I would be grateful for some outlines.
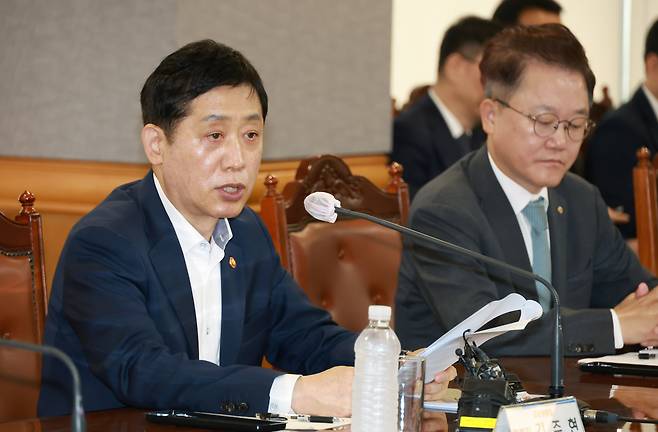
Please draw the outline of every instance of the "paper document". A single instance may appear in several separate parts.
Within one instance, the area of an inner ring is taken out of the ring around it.
[[[524,329],[529,322],[540,317],[543,312],[540,304],[532,300],[527,300],[519,294],[513,293],[500,300],[494,301],[486,305],[439,338],[419,355],[426,358],[426,364],[425,383],[431,382],[436,374],[454,363],[459,359],[454,350],[464,347],[463,333],[467,330],[477,330],[490,321],[509,312],[520,311],[520,316],[518,321],[504,325],[474,332],[468,334],[468,341],[475,342],[478,347],[492,338],[510,331]]]
[[[644,351],[655,355],[650,358],[644,359],[640,358],[638,352],[632,352],[616,355],[611,355],[595,358],[585,358],[578,360],[578,364],[586,364],[595,362],[613,364],[626,364],[644,366],[653,366],[658,368],[658,349],[652,350],[644,350]]]

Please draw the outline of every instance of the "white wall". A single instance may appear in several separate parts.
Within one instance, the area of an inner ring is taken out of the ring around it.
[[[626,0],[631,2],[632,6],[631,33],[631,50],[630,76],[629,83],[631,92],[644,80],[644,65],[642,61],[644,53],[644,46],[647,31],[651,25],[658,17],[658,1],[654,0]]]
[[[470,0],[462,1],[440,0],[393,0],[391,58],[391,94],[396,100],[399,107],[407,100],[409,92],[418,85],[430,83],[435,81],[438,58],[438,48],[444,32],[451,24],[464,15],[475,15],[483,17],[490,17],[499,0]]]
[[[393,0],[391,92],[400,107],[405,102],[411,89],[418,85],[433,82],[436,78],[436,66],[438,59],[438,48],[443,34],[448,27],[462,16],[470,14],[489,18],[500,0],[466,0],[462,1],[434,0]],[[623,99],[621,93],[621,50],[622,0],[558,0],[563,8],[562,19],[584,45],[597,80],[594,99],[601,99],[601,85],[608,85],[614,104],[618,105]],[[642,59],[644,40],[648,27],[658,16],[658,0],[628,0],[632,4],[631,37],[631,54],[630,87],[631,91],[641,82],[643,75]]]

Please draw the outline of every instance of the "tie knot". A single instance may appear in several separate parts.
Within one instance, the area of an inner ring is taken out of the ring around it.
[[[548,227],[546,209],[544,205],[544,197],[540,197],[534,201],[530,201],[522,211],[522,212],[527,219],[529,223],[533,230],[538,231],[545,231]]]

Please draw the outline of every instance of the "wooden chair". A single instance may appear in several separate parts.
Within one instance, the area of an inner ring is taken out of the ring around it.
[[[389,167],[390,182],[384,191],[363,177],[353,175],[347,165],[338,157],[325,155],[302,161],[297,171],[295,180],[284,187],[282,195],[276,192],[278,180],[270,174],[265,180],[266,194],[261,203],[261,216],[267,226],[283,265],[293,276],[314,303],[328,310],[336,322],[351,330],[360,331],[367,325],[367,309],[370,304],[393,305],[402,245],[400,235],[396,232],[364,220],[339,220],[334,224],[319,222],[307,214],[303,206],[303,199],[312,192],[325,191],[333,194],[343,207],[371,214],[398,223],[406,224],[409,210],[408,188],[402,179],[402,167],[395,162]]]
[[[414,104],[423,96],[427,93],[431,85],[427,84],[423,84],[415,87],[412,89],[407,100],[402,107],[399,112],[404,111]]]
[[[43,251],[41,217],[34,209],[35,196],[26,190],[19,198],[22,208],[14,222],[0,212],[0,338],[41,344],[43,337],[46,308],[46,290]],[[36,416],[36,405],[39,391],[41,360],[38,354],[25,352],[10,348],[0,347],[0,422]]]
[[[636,219],[637,245],[639,258],[641,263],[654,274],[658,274],[658,205],[656,200],[657,196],[656,169],[651,160],[651,155],[649,149],[645,148],[641,148],[637,153],[638,163],[633,169],[633,184]]]

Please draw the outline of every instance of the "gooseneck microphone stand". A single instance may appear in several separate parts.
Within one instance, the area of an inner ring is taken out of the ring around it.
[[[555,289],[547,280],[536,274],[511,265],[504,262],[426,234],[389,221],[366,214],[335,206],[336,213],[353,218],[364,219],[407,235],[445,248],[458,253],[475,258],[485,263],[507,270],[516,275],[539,282],[547,288],[552,295],[554,310],[554,325],[553,342],[550,355],[551,363],[551,382],[549,388],[549,394],[552,399],[564,396],[563,365],[563,351],[562,330],[559,297]]]
[[[69,356],[60,350],[56,348],[44,345],[40,345],[0,338],[0,347],[8,347],[23,350],[30,351],[53,356],[62,361],[70,371],[72,377],[73,387],[71,430],[74,432],[85,432],[86,428],[80,385],[80,381],[79,374],[75,365]]]

